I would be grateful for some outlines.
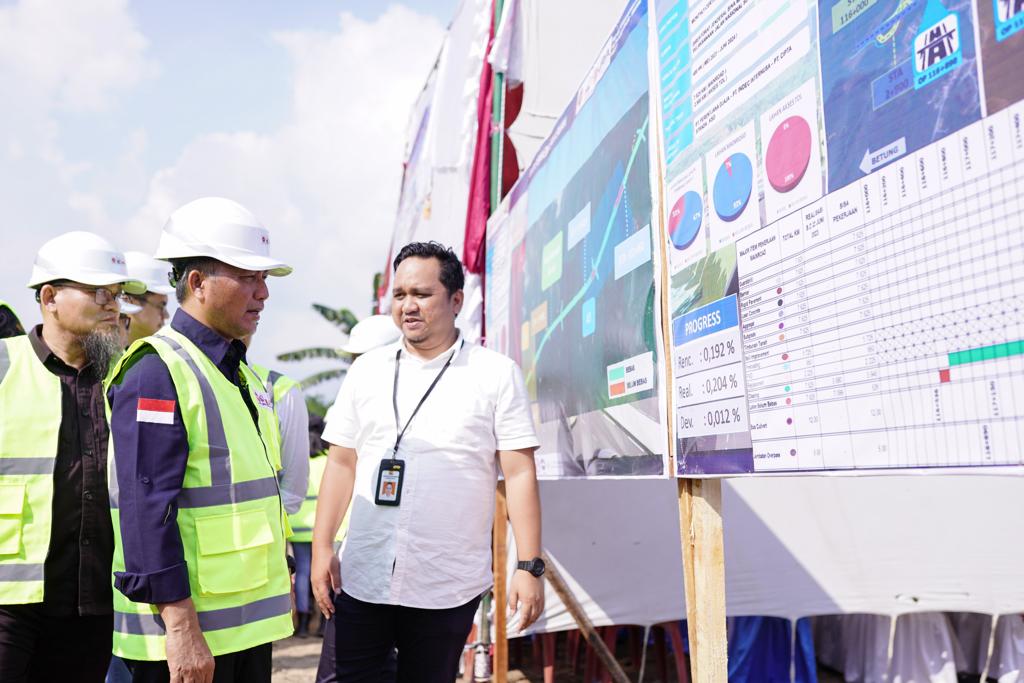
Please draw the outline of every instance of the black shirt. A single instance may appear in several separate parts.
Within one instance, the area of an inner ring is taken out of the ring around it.
[[[46,368],[60,379],[62,390],[61,420],[55,466],[50,545],[44,567],[44,610],[56,616],[85,615],[106,615],[112,613],[111,571],[113,548],[113,537],[106,479],[108,436],[102,384],[104,372],[86,364],[80,371],[66,364],[51,351],[41,337],[42,325],[31,329],[28,336],[37,355]]]

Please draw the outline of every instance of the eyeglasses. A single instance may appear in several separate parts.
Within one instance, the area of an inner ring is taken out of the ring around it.
[[[166,313],[167,309],[167,301],[165,300],[161,302],[156,302],[152,300],[147,296],[136,296],[129,300],[133,303],[144,306],[150,306],[162,312]]]
[[[89,286],[76,283],[51,283],[55,288],[69,288],[77,290],[87,294],[91,294],[95,303],[102,306],[112,302],[121,303],[124,299],[124,291],[122,287],[116,286],[113,290],[109,287],[99,286]]]

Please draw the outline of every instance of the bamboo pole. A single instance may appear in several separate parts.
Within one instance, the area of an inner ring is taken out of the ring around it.
[[[500,481],[497,486],[496,505],[493,534],[494,607],[494,626],[495,630],[493,668],[493,680],[497,683],[506,683],[508,671],[507,604],[507,560],[508,556],[507,539],[507,503],[504,481]]]
[[[724,542],[721,509],[721,479],[680,479],[678,483],[681,537],[684,567],[684,577],[692,680],[696,683],[725,683],[727,679],[727,640],[726,636]]]

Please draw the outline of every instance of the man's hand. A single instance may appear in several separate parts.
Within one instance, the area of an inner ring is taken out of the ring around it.
[[[331,595],[331,590],[336,594],[340,591],[341,585],[339,560],[332,546],[327,547],[314,545],[312,551],[311,574],[311,583],[315,599],[325,619],[329,619],[334,614],[334,607]]]
[[[189,597],[178,602],[159,605],[160,613],[166,627],[166,654],[171,683],[212,683],[215,665],[214,659],[202,633],[194,605]]]
[[[513,576],[510,589],[508,603],[508,610],[510,614],[520,611],[519,631],[522,632],[536,621],[544,610],[544,591],[542,579],[534,576],[528,572],[521,570],[516,570]]]

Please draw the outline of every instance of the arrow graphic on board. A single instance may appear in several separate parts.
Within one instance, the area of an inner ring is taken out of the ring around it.
[[[860,170],[865,174],[868,174],[906,154],[906,141],[904,136],[897,140],[875,151],[866,150],[859,165]]]

